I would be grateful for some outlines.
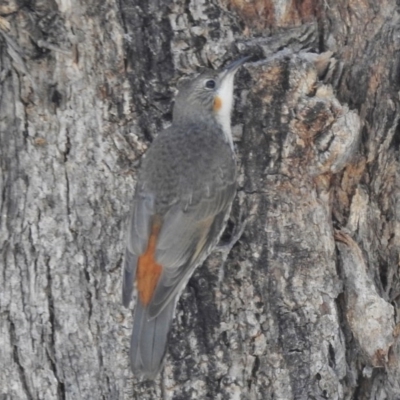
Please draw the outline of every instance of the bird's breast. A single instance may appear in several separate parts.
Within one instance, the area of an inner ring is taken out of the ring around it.
[[[234,182],[236,173],[236,163],[233,149],[227,141],[224,133],[220,127],[216,126],[202,125],[204,126],[171,127],[169,134],[164,134],[161,140],[154,142],[148,153],[145,161],[143,178],[146,182],[147,187],[156,194],[156,202],[162,207],[166,207],[177,202],[181,197],[190,198],[191,203],[195,204],[200,196],[209,196],[211,190],[225,182]]]

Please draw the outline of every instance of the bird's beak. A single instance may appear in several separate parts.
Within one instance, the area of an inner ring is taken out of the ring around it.
[[[234,61],[226,66],[220,75],[221,80],[225,80],[223,79],[228,76],[232,76],[236,73],[240,66],[242,66],[245,62],[251,58],[251,56],[247,56],[235,61]]]

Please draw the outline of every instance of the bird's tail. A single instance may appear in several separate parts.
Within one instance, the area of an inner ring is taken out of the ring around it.
[[[169,303],[157,316],[150,319],[145,306],[144,308],[138,298],[134,314],[131,341],[130,355],[132,371],[136,375],[144,376],[149,379],[154,379],[161,368],[162,362],[165,354],[168,335],[173,318],[174,309],[176,304],[175,297]]]

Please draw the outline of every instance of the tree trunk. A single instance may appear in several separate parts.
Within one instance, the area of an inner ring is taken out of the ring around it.
[[[400,281],[399,269],[400,231],[400,100],[400,8],[396,1],[355,0],[224,0],[114,1],[1,0],[0,5],[0,142],[1,188],[0,243],[1,247],[0,302],[0,399],[127,399],[400,399],[399,327]],[[137,380],[129,370],[128,353],[132,315],[121,305],[121,270],[125,226],[141,156],[157,133],[171,122],[171,106],[178,81],[205,66],[221,67],[225,62],[250,54],[254,59],[236,76],[237,100],[233,120],[240,171],[238,194],[225,237],[226,241],[243,218],[249,219],[244,234],[225,261],[215,252],[191,279],[178,304],[163,371],[155,382]]]

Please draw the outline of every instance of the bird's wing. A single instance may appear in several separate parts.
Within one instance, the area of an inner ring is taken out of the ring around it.
[[[123,277],[122,298],[124,306],[128,307],[131,299],[134,285],[138,262],[138,258],[145,252],[150,235],[151,230],[152,218],[154,214],[154,196],[146,192],[138,185],[135,194],[133,206],[129,220],[123,270]]]
[[[151,300],[148,312],[150,317],[156,317],[176,294],[185,286],[194,269],[208,254],[213,244],[218,240],[233,199],[235,192],[235,185],[231,184],[218,191],[214,198],[206,198],[196,205],[195,209],[191,209],[186,212],[181,208],[171,209],[164,220],[157,243],[156,256],[157,262],[163,266],[162,273]]]
[[[135,277],[140,300],[146,307],[150,318],[156,317],[182,288],[190,277],[196,265],[202,260],[209,250],[211,245],[218,239],[235,193],[236,188],[234,178],[221,184],[217,179],[212,188],[204,188],[204,192],[192,193],[170,207],[168,211],[162,216],[156,215],[154,211],[154,199],[151,194],[139,190],[136,196],[129,232],[127,251],[135,265],[125,265],[124,274],[123,299],[126,306],[129,302]]]

